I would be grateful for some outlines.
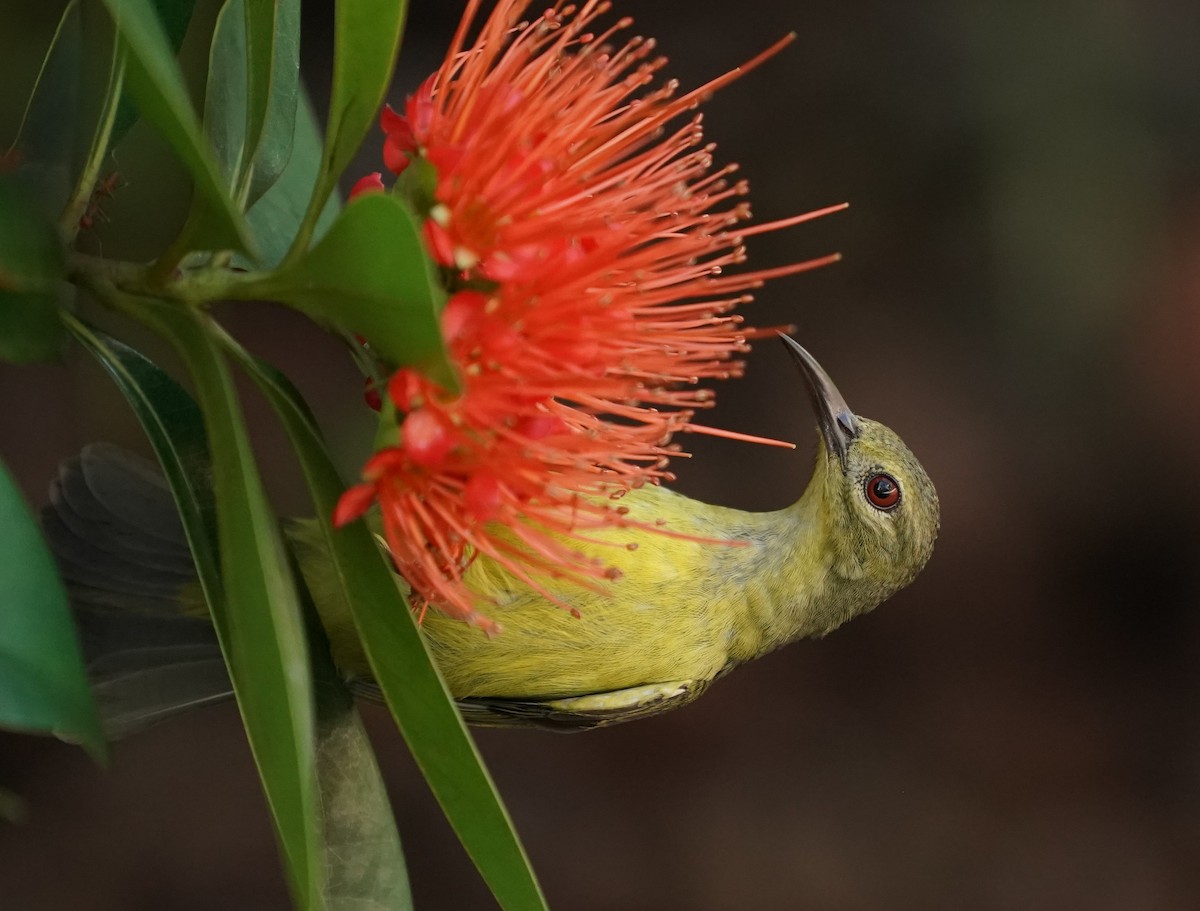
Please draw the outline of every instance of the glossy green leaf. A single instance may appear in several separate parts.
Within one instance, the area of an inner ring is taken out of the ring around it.
[[[163,135],[192,175],[195,187],[193,211],[186,228],[186,246],[204,249],[230,249],[253,252],[247,226],[225,185],[210,149],[204,139],[199,121],[193,108],[169,42],[150,0],[104,0],[128,53],[126,86],[142,115]]]
[[[61,241],[54,227],[35,211],[35,205],[17,185],[18,177],[0,178],[0,359],[12,362],[28,362],[54,357],[61,348],[62,330],[57,314],[59,286],[65,270]]]
[[[321,137],[309,102],[301,90],[294,125],[294,133],[290,156],[286,166],[276,182],[247,213],[247,220],[260,251],[259,264],[264,268],[274,268],[282,261],[299,229],[315,185],[321,157]],[[336,193],[329,198],[317,222],[315,235],[319,241],[333,223],[341,209],[341,201]],[[249,260],[236,258],[234,262],[248,268],[251,264]]]
[[[156,320],[180,351],[195,382],[211,446],[225,600],[214,614],[247,730],[292,874],[293,887],[302,907],[313,907],[321,892],[323,875],[316,800],[312,686],[302,616],[276,521],[262,488],[232,378],[200,315],[162,307]]]
[[[256,380],[281,417],[298,454],[311,491],[336,575],[321,592],[339,603],[322,606],[328,623],[329,617],[352,618],[378,684],[408,746],[461,841],[504,909],[545,909],[545,902],[527,857],[480,756],[425,645],[412,612],[400,592],[394,576],[364,522],[357,522],[335,531],[330,521],[343,485],[326,452],[320,433],[302,399],[281,373],[249,356],[227,337],[225,343]]]
[[[237,0],[232,4],[242,8],[243,31],[246,43],[245,72],[247,77],[244,161],[243,171],[251,169],[266,126],[272,88],[276,6],[273,0]],[[298,65],[298,42],[296,48]]]
[[[257,0],[229,0],[219,14],[211,46],[203,125],[232,192],[248,206],[257,201],[279,177],[291,156],[299,96],[299,8],[296,0],[274,3]]]
[[[229,668],[249,740],[277,826],[297,903],[304,908],[321,908],[324,872],[316,786],[313,694],[302,614],[277,524],[267,502],[253,458],[233,381],[220,351],[215,347],[204,315],[149,301],[130,302],[129,306],[177,347],[195,382],[212,455],[212,479],[220,568],[220,588],[206,587],[213,618]],[[142,388],[136,397],[157,413],[159,409],[150,390]],[[160,414],[152,426],[162,428],[165,422]]]
[[[334,181],[357,151],[368,130],[377,122],[382,101],[390,85],[407,12],[407,0],[341,0],[336,4],[334,70],[326,138],[327,146],[325,174]]]
[[[83,657],[65,593],[52,558],[31,515],[5,466],[0,462],[0,590],[3,594],[3,608],[0,612],[0,726],[22,731],[47,732],[84,746],[97,760],[104,760],[106,749],[83,663]]]
[[[330,658],[323,631],[309,623],[310,657],[313,666],[316,709],[316,775],[321,811],[326,878],[323,892],[328,911],[360,911],[364,908],[410,908],[405,865],[389,803],[371,748],[348,692]],[[140,353],[91,327],[76,322],[73,326],[77,336],[113,376],[145,427],[177,498],[202,580],[220,596],[221,587],[216,538],[217,532],[211,468],[200,409],[182,387]]]
[[[245,149],[247,113],[247,60],[244,0],[229,0],[222,7],[217,18],[210,50],[203,122],[204,132],[213,150],[227,184],[231,189],[235,186]]]
[[[414,365],[450,387],[457,383],[446,355],[437,319],[444,305],[444,294],[423,245],[415,217],[400,200],[383,192],[361,196],[349,203],[321,241],[298,262],[258,282],[245,285],[238,294],[256,294],[291,305],[318,321],[367,338],[376,354],[395,365]]]
[[[287,165],[291,152],[299,99],[300,0],[246,0],[249,62],[249,87],[250,115],[247,122],[247,157],[252,163],[247,202],[252,205],[273,185]]]
[[[182,45],[195,8],[195,0],[150,0],[165,37],[172,56],[178,53]],[[138,109],[129,95],[123,95],[120,101],[109,142],[109,148],[115,147],[138,120]]]
[[[307,247],[318,217],[341,174],[357,151],[368,131],[377,121],[383,99],[390,84],[407,10],[407,0],[339,0],[335,6],[335,35],[334,68],[324,150],[316,189],[289,259],[300,256]]]

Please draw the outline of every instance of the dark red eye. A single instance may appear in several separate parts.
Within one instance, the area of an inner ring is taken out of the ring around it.
[[[894,479],[886,474],[875,474],[868,479],[865,486],[866,495],[870,503],[875,507],[881,510],[890,510],[898,504],[900,497],[900,488]]]

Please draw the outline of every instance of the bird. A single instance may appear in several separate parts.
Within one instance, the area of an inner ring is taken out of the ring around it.
[[[618,570],[602,593],[565,580],[541,580],[558,605],[483,554],[472,561],[463,579],[490,610],[504,630],[492,636],[432,609],[424,614],[423,635],[466,722],[575,732],[651,716],[691,703],[730,670],[798,639],[823,637],[857,615],[868,612],[913,581],[931,556],[941,521],[936,490],[922,465],[897,434],[883,424],[855,414],[817,360],[793,338],[781,333],[815,413],[819,440],[811,478],[798,501],[775,511],[751,512],[701,502],[658,484],[632,489],[622,499],[632,525],[609,528],[576,545]],[[191,707],[231,698],[232,690],[213,628],[206,618],[193,567],[169,488],[154,464],[110,444],[92,444],[61,465],[42,516],[44,533],[58,561],[79,624],[93,686],[110,737],[124,736]],[[289,519],[282,523],[328,635],[335,662],[356,694],[380,699],[351,619],[339,598],[328,597],[331,559],[315,519]]]

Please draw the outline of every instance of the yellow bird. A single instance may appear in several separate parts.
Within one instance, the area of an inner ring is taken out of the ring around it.
[[[825,635],[853,617],[870,610],[912,581],[931,555],[939,525],[938,498],[925,470],[897,435],[885,426],[854,414],[818,362],[793,339],[783,336],[813,402],[821,440],[811,481],[798,501],[779,511],[755,513],[706,504],[653,485],[630,491],[623,501],[633,521],[663,524],[681,538],[628,528],[609,528],[588,551],[621,570],[604,595],[552,579],[547,588],[579,615],[557,608],[490,559],[475,559],[465,576],[469,588],[488,601],[504,632],[494,637],[430,610],[423,627],[427,641],[468,722],[582,729],[653,715],[691,701],[728,670],[797,639]],[[114,447],[97,444],[60,469],[43,522],[79,615],[97,693],[111,732],[119,735],[187,707],[225,698],[232,694],[213,631],[203,619],[180,615],[180,592],[195,584],[191,563],[166,485],[153,469]],[[360,692],[371,695],[374,688],[350,618],[331,610],[329,558],[314,520],[293,520],[285,526],[332,643],[335,661]]]

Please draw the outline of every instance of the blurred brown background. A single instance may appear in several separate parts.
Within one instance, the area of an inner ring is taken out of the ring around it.
[[[753,242],[753,261],[770,266],[840,249],[844,264],[767,287],[747,315],[758,324],[793,322],[857,411],[894,426],[922,458],[943,497],[943,530],[934,559],[913,587],[824,641],[799,643],[736,672],[692,707],[652,720],[580,736],[480,731],[477,736],[555,909],[985,909],[1188,909],[1200,907],[1200,601],[1196,571],[1200,518],[1200,7],[1180,1],[786,4],[765,0],[680,3],[619,2],[672,59],[669,73],[690,88],[737,65],[790,29],[800,33],[795,46],[706,106],[706,133],[751,181],[756,216],[766,220],[849,199],[851,211]],[[98,770],[76,749],[40,739],[0,734],[0,784],[26,798],[27,822],[0,826],[0,904],[15,911],[195,911],[287,908],[272,832],[234,707],[201,711],[116,745],[112,769]],[[721,389],[716,424],[800,440],[799,454],[702,439],[688,441],[697,457],[677,465],[682,490],[725,504],[764,509],[789,504],[804,486],[814,437],[806,398],[782,349],[766,342],[752,355],[747,380]],[[73,351],[59,365],[0,369],[0,453],[38,503],[57,460],[97,437],[144,449],[135,422],[92,364]],[[489,908],[492,901],[434,804],[384,712],[364,706],[399,818],[419,909]],[[236,332],[301,382],[352,472],[371,435],[355,372],[335,345],[297,319],[265,306],[226,311]],[[394,103],[436,66],[460,7],[414,0]],[[304,511],[304,498],[266,407],[249,404],[280,510]],[[326,93],[330,10],[306,4],[304,62],[317,106]],[[144,206],[152,181],[129,154],[125,211]],[[379,135],[371,136],[355,174],[378,168]],[[24,101],[25,83],[5,89],[4,112]],[[13,65],[39,52],[8,37]],[[57,13],[22,1],[30,16]]]

